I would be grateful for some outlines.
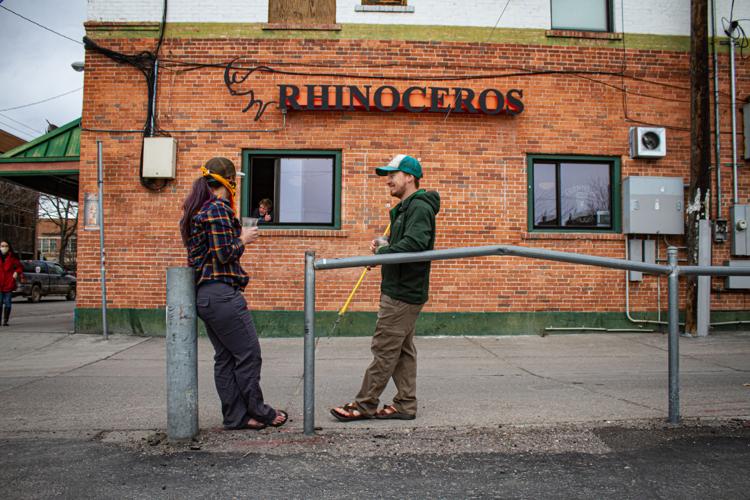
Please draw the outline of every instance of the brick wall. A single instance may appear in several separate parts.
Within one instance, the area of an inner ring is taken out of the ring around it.
[[[438,220],[437,248],[495,244],[525,245],[612,257],[624,257],[624,235],[527,233],[527,153],[620,156],[623,175],[689,176],[689,61],[686,52],[627,51],[627,70],[639,79],[624,79],[618,76],[560,74],[450,81],[450,86],[524,90],[525,111],[516,117],[364,112],[290,112],[284,125],[280,111],[273,104],[258,123],[241,111],[244,101],[226,91],[221,67],[179,72],[165,64],[159,76],[158,123],[165,130],[227,129],[279,130],[272,132],[173,132],[178,142],[177,178],[161,192],[149,192],[138,183],[141,135],[130,132],[95,132],[90,129],[139,130],[144,124],[147,92],[140,72],[92,53],[87,53],[79,195],[96,191],[96,140],[103,140],[105,180],[105,217],[110,304],[114,308],[155,308],[165,306],[165,268],[186,263],[178,231],[181,205],[202,163],[212,156],[226,156],[240,166],[242,149],[333,149],[342,151],[342,230],[338,232],[309,230],[267,231],[245,253],[242,261],[252,280],[246,295],[254,310],[301,310],[303,302],[303,254],[314,249],[320,258],[367,254],[369,239],[385,230],[390,199],[382,180],[372,170],[400,152],[420,157],[426,173],[422,188],[439,190],[443,204]],[[166,59],[222,63],[238,57],[292,71],[411,77],[414,85],[440,86],[440,77],[484,73],[502,74],[518,67],[552,70],[618,72],[624,63],[621,50],[609,48],[514,46],[461,43],[306,40],[166,40],[162,51]],[[624,272],[557,263],[497,257],[434,263],[429,311],[497,312],[514,311],[624,311]],[[628,85],[627,117],[668,127],[668,156],[658,160],[631,160],[628,156],[628,129],[635,123],[625,120],[622,93],[614,87]],[[79,232],[78,308],[99,306],[98,232]],[[276,100],[278,83],[387,84],[404,87],[403,81],[255,73],[252,80],[258,98]],[[318,272],[317,309],[337,310],[360,274],[360,269]],[[631,286],[631,308],[637,311],[655,311],[656,278],[649,277]],[[351,310],[375,310],[379,281],[375,270],[357,294]],[[750,310],[749,293],[714,294],[713,309]],[[99,40],[103,46],[129,53],[152,48],[154,40]],[[750,93],[748,67],[740,67],[738,96]],[[728,258],[728,244],[714,247],[716,265]],[[748,203],[750,178],[742,176],[740,202]],[[723,133],[728,130],[729,116],[725,97],[722,109]],[[730,193],[731,176],[726,172],[723,193]],[[661,281],[662,305],[666,305],[666,280]],[[663,240],[658,249],[662,257],[666,254]],[[723,162],[731,161],[725,146]],[[669,242],[683,244],[675,236]]]

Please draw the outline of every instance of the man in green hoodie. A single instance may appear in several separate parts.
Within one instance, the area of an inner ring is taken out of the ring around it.
[[[416,320],[428,296],[430,262],[382,265],[381,296],[376,327],[371,347],[374,359],[366,370],[360,391],[353,402],[332,409],[331,414],[340,421],[349,421],[373,418],[414,420],[417,411],[416,384],[417,365],[414,341]],[[426,251],[434,249],[435,233],[435,218],[440,206],[440,198],[438,192],[419,189],[419,184],[423,174],[419,161],[408,155],[397,155],[387,166],[376,168],[376,174],[384,176],[391,195],[401,200],[390,212],[391,228],[389,242],[383,246],[377,239],[371,242],[371,250],[377,254]],[[398,392],[391,403],[378,410],[380,396],[392,376]]]

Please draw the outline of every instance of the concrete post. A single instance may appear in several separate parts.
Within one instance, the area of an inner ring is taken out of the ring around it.
[[[675,424],[679,423],[680,418],[679,401],[679,272],[677,268],[677,248],[673,247],[667,248],[668,265],[672,270],[668,277],[668,323],[669,327],[668,348],[669,410],[669,422]]]
[[[304,423],[304,435],[314,435],[314,420],[315,412],[314,389],[315,347],[314,317],[315,311],[315,271],[314,267],[315,251],[306,251],[305,256],[304,308],[304,413],[303,417]]]
[[[199,430],[198,417],[198,381],[197,358],[197,319],[194,283],[194,269],[187,267],[173,267],[167,269],[167,321],[166,340],[167,396],[167,430],[168,438],[173,441],[188,440],[196,436]]]
[[[708,336],[710,323],[711,280],[711,276],[705,275],[697,276],[697,319],[696,332],[697,336],[702,337]],[[698,266],[711,266],[711,230],[710,221],[706,219],[702,219],[698,221],[699,226],[698,247]]]

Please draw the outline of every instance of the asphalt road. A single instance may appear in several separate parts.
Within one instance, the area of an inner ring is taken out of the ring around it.
[[[24,297],[14,297],[11,317],[8,330],[35,333],[72,333],[74,328],[74,317],[75,301],[68,301],[62,296],[43,297],[39,303],[31,303]]]
[[[440,431],[417,434],[397,433],[353,437],[333,435],[312,438],[304,445],[299,435],[246,433],[236,439],[241,451],[223,452],[164,448],[160,445],[121,446],[91,438],[18,437],[0,438],[0,497],[9,499],[44,498],[356,498],[563,498],[587,499],[618,498],[747,498],[750,481],[746,470],[750,451],[750,429],[739,422],[732,426],[647,429],[607,427],[592,430],[551,428],[499,430],[476,429],[469,433]]]

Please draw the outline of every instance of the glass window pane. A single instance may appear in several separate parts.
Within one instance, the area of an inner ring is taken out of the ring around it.
[[[562,163],[560,169],[560,192],[561,226],[611,227],[610,214],[610,166],[606,164],[580,164]]]
[[[282,158],[280,159],[278,219],[280,223],[318,223],[333,224],[333,186],[334,164],[332,158]]]
[[[566,29],[600,31],[608,31],[607,12],[607,0],[551,0],[552,26],[553,29]]]
[[[556,197],[557,197],[556,174],[556,168],[555,164],[535,163],[533,172],[534,184],[533,188],[534,198],[534,226],[554,226],[558,225],[558,219]]]

